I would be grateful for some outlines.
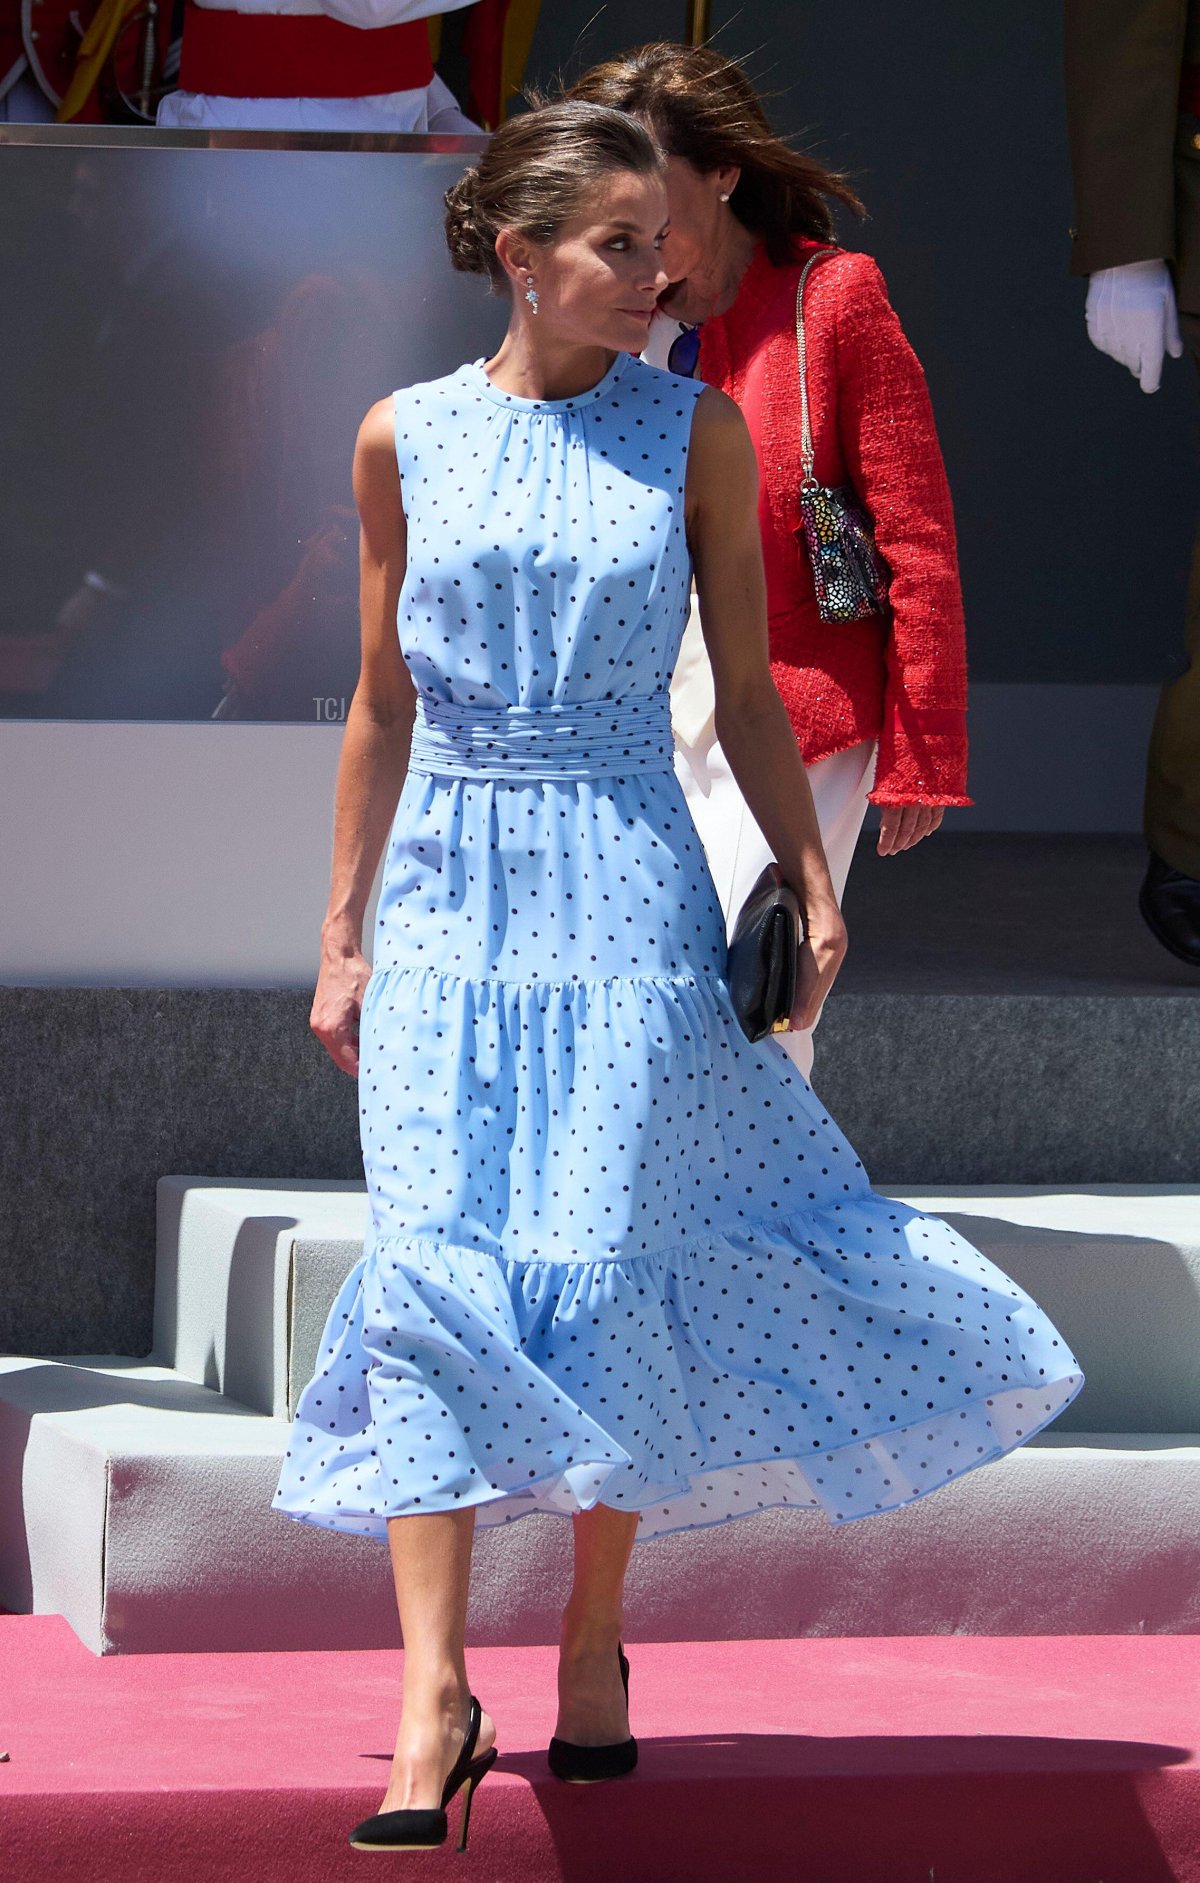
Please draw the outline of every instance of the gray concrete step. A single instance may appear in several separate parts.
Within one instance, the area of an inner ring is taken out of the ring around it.
[[[385,1548],[295,1524],[270,1508],[289,1428],[160,1369],[104,1357],[73,1363],[0,1360],[0,1607],[63,1615],[97,1653],[329,1649],[395,1645],[397,1627]],[[779,1510],[656,1540],[635,1549],[628,1588],[629,1637],[660,1640],[943,1633],[1020,1634],[1191,1632],[1200,1629],[1200,1438],[1190,1434],[1053,1434],[903,1510],[836,1530],[812,1513]],[[472,1585],[470,1640],[503,1645],[554,1642],[569,1580],[570,1524],[564,1517],[535,1515],[479,1533]]]
[[[311,1271],[338,1276],[320,1313],[322,1322],[341,1280],[359,1258],[368,1219],[367,1196],[362,1182],[300,1181],[284,1185],[263,1180],[232,1184],[215,1178],[166,1176],[158,1182],[153,1362],[275,1418],[288,1416],[306,1379],[293,1379],[294,1316],[301,1313],[300,1348],[316,1352],[306,1319],[314,1313]]]
[[[906,1202],[944,1214],[1044,1303],[1081,1359],[1089,1382],[1074,1408],[1039,1442],[908,1509],[835,1531],[811,1513],[777,1511],[659,1540],[636,1551],[630,1583],[630,1631],[660,1639],[929,1632],[1032,1633],[1174,1631],[1200,1628],[1200,1192],[1105,1186],[1074,1192],[960,1186],[903,1194]],[[289,1429],[286,1415],[311,1370],[328,1306],[360,1250],[366,1203],[360,1186],[236,1184],[171,1177],[160,1186],[159,1355],[150,1363],[119,1357],[0,1360],[0,1606],[66,1614],[95,1652],[386,1645],[396,1637],[386,1553],[376,1545],[294,1524],[270,1508]],[[514,1644],[553,1640],[568,1574],[569,1524],[534,1515],[479,1536],[471,1630],[475,1641]]]

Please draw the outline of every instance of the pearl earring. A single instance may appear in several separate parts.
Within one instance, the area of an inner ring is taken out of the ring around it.
[[[718,199],[723,203],[727,203],[730,199],[730,193],[722,193]]]
[[[534,277],[530,273],[526,277],[526,289],[525,298],[531,305],[533,314],[536,315],[538,311],[538,293],[534,284]]]

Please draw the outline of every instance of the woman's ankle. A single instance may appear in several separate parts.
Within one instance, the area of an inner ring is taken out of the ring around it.
[[[429,1720],[440,1720],[453,1727],[462,1727],[469,1709],[471,1694],[465,1673],[450,1669],[406,1669],[403,1686],[403,1712]]]
[[[619,1607],[599,1612],[595,1608],[569,1602],[563,1612],[560,1633],[560,1652],[573,1656],[603,1652],[614,1653],[623,1636],[623,1610]]]

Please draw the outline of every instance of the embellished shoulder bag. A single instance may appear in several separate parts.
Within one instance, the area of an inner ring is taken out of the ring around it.
[[[795,533],[807,551],[812,568],[819,613],[823,621],[845,623],[887,613],[889,573],[875,542],[873,524],[853,488],[848,484],[832,488],[821,485],[814,475],[814,456],[807,383],[807,354],[803,305],[804,287],[814,263],[840,251],[830,248],[819,251],[808,259],[799,278],[796,301],[796,328],[801,399],[801,453],[803,476],[800,493],[800,521]]]

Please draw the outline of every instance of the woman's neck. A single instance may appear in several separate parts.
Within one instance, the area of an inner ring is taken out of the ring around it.
[[[659,305],[675,319],[692,325],[724,313],[734,303],[742,280],[757,250],[760,237],[727,212],[718,226],[717,239],[702,263],[663,297]]]
[[[549,336],[531,333],[531,321],[518,313],[495,355],[484,363],[484,371],[498,389],[523,399],[552,400],[571,398],[594,388],[610,369],[616,356],[614,350],[570,341],[557,341]]]

